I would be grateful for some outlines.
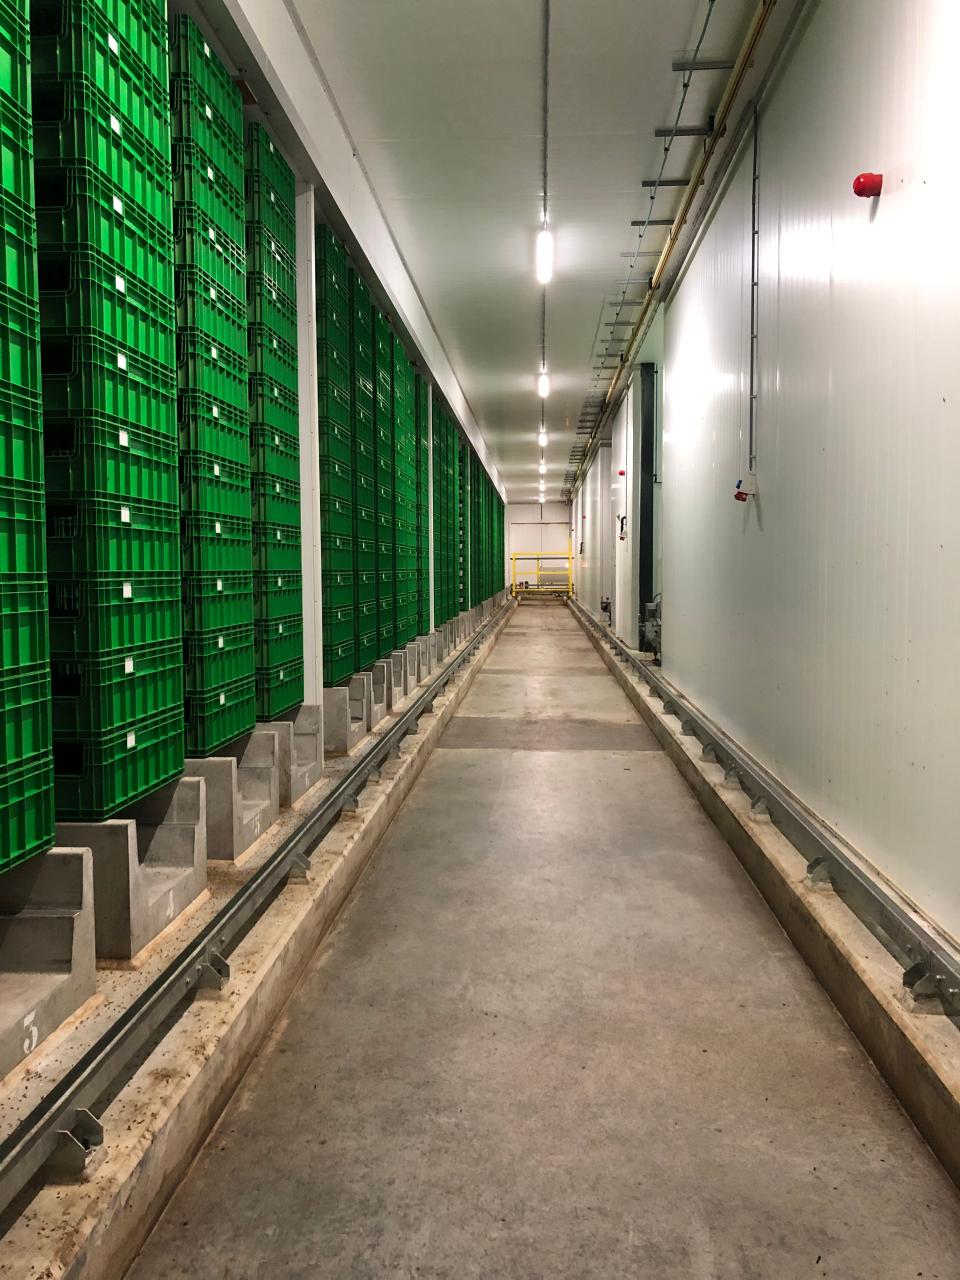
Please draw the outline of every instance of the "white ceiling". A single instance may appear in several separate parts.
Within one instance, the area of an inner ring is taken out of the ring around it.
[[[541,291],[533,274],[534,239],[539,226],[542,154],[542,0],[294,0],[368,177],[514,502],[536,498],[540,403],[535,386],[539,360]],[[653,137],[654,126],[672,124],[680,98],[681,76],[671,70],[671,58],[693,52],[709,0],[551,0],[548,211],[556,237],[556,271],[547,291],[546,346],[553,391],[547,401],[547,498],[557,499],[582,403],[591,390],[600,313],[627,277],[638,234],[629,221],[645,216],[651,202],[640,181],[658,173],[663,143]],[[755,4],[752,0],[715,0],[701,57],[734,57]],[[713,72],[694,76],[681,122],[702,123],[716,105],[727,75]],[[672,146],[668,175],[685,175],[698,140],[679,139]],[[680,192],[661,191],[653,215],[671,216]],[[643,247],[660,248],[667,229],[649,229]],[[634,297],[653,257],[636,262]]]

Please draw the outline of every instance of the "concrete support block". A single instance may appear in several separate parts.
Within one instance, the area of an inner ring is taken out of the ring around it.
[[[236,745],[237,754],[185,761],[185,776],[201,777],[206,781],[207,841],[207,858],[235,860],[276,821],[279,813],[279,792],[280,756],[277,733],[265,726],[259,726]]]
[[[386,712],[385,706],[381,703],[375,703],[372,671],[362,671],[351,677],[349,684],[352,719],[361,718],[366,732],[382,719]]]
[[[319,781],[323,771],[323,710],[319,705],[303,704],[291,720],[271,722],[265,726],[277,733],[279,757],[279,802],[281,808],[289,807]]]
[[[406,698],[413,688],[410,682],[408,671],[408,659],[407,648],[392,651],[391,657],[396,703],[398,704]]]
[[[406,658],[406,690],[408,694],[413,692],[420,680],[420,649],[418,641],[407,643],[405,648]]]
[[[96,986],[93,867],[90,849],[56,848],[5,871],[0,880],[0,1073],[4,1076],[94,994]]]
[[[444,661],[446,654],[444,639],[443,625],[441,623],[431,634],[432,647],[435,666]]]
[[[419,657],[418,668],[419,681],[423,683],[428,679],[435,666],[435,636],[431,633],[417,638],[416,642]]]
[[[324,751],[333,756],[347,755],[366,734],[367,726],[363,713],[362,698],[357,708],[357,718],[353,717],[350,690],[347,684],[323,689],[323,719]]]
[[[57,824],[57,842],[64,846],[89,848],[92,854],[96,956],[103,959],[131,959],[194,901],[207,885],[207,839],[206,784],[202,778],[184,777],[166,786],[132,807],[127,817],[99,822],[77,822]]]
[[[394,672],[392,660],[388,657],[377,661],[370,669],[373,680],[374,724],[383,716],[376,716],[376,709],[378,705],[382,705],[384,713],[391,711],[402,695],[402,690],[398,693],[394,686]]]

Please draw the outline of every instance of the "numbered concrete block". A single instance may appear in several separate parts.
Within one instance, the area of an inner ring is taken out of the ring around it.
[[[362,698],[351,701],[351,689],[344,685],[323,689],[323,718],[324,751],[331,756],[346,756],[366,734],[367,726]]]
[[[209,859],[235,860],[275,822],[279,813],[279,749],[276,731],[259,725],[253,732],[233,744],[229,755],[185,761],[185,776],[202,778],[206,781],[207,853]]]
[[[276,732],[279,756],[279,803],[281,808],[289,807],[321,779],[323,768],[323,710],[320,706],[303,704],[291,719],[269,722],[265,727]]]

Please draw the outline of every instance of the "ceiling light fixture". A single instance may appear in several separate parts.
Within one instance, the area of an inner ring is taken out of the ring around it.
[[[544,430],[542,428],[538,434],[538,445],[542,448],[546,447],[548,443],[548,433]]]
[[[538,377],[537,386],[538,393],[541,398],[545,398],[549,396],[550,392],[550,379],[546,369],[542,369]]]
[[[544,227],[537,235],[536,244],[536,277],[538,282],[543,285],[548,284],[552,279],[554,267],[554,240],[553,233]]]
[[[540,475],[543,476],[546,474],[546,466],[545,462],[541,460],[538,470]]]

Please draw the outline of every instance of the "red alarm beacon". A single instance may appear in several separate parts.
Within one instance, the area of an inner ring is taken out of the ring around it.
[[[859,197],[877,197],[882,193],[883,175],[871,172],[864,172],[857,175],[853,182],[853,192]]]

